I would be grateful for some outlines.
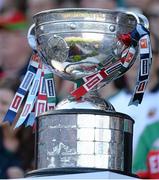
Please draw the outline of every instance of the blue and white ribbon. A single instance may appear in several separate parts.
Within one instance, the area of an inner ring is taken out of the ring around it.
[[[140,67],[139,71],[135,88],[135,90],[131,99],[129,103],[129,105],[133,104],[137,106],[139,104],[141,104],[145,90],[146,86],[148,82],[149,77],[150,69],[152,62],[152,52],[150,38],[150,34],[148,30],[143,26],[139,24],[138,24],[136,28],[132,33],[131,36],[133,41],[133,45],[135,46],[139,45],[140,61]],[[138,44],[136,43],[139,42]]]
[[[11,123],[13,122],[17,114],[17,113],[21,106],[22,102],[28,91],[35,76],[36,75],[39,64],[39,62],[35,58],[36,56],[34,52],[33,55],[31,57],[30,63],[28,69],[28,70],[17,91],[9,108],[3,120],[3,121],[7,121]]]
[[[25,104],[21,114],[15,126],[15,128],[16,128],[23,124],[30,114],[34,106],[34,104],[36,100],[37,95],[39,88],[41,73],[42,69],[41,71],[41,68],[39,68],[33,82],[30,90]]]
[[[32,126],[34,125],[36,117],[35,118],[35,113],[36,112],[32,111],[26,121],[26,123],[25,127]]]

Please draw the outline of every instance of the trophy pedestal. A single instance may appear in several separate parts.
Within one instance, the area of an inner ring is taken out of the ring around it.
[[[135,175],[123,173],[116,171],[112,171],[103,169],[91,168],[59,168],[55,169],[57,168],[53,169],[45,169],[33,171],[27,174],[26,178],[28,179],[38,178],[43,179],[136,179],[139,178]]]
[[[109,111],[90,109],[65,109],[61,110],[56,110],[44,113],[38,117],[37,125],[36,140],[37,145],[36,150],[36,167],[37,171],[52,169],[71,168],[75,169],[80,168],[88,168],[116,171],[123,173],[127,173],[131,174],[132,154],[132,147],[133,125],[134,121],[127,115],[115,112],[116,111]]]

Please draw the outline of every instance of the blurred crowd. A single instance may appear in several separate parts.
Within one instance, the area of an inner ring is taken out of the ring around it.
[[[137,63],[122,77],[109,84],[100,90],[101,97],[109,100],[115,107],[116,111],[125,113],[131,116],[135,121],[133,151],[133,172],[144,178],[159,178],[159,136],[158,132],[159,126],[159,56],[159,49],[158,45],[159,41],[159,0],[0,0],[0,122],[1,122],[13,98],[16,91],[26,72],[31,51],[27,41],[27,32],[29,27],[32,23],[32,16],[38,12],[45,10],[59,8],[69,8],[73,7],[80,8],[125,9],[126,10],[143,13],[149,19],[153,54],[153,61],[150,79],[147,90],[144,97],[143,103],[138,107],[128,106],[135,84],[137,75],[138,67]],[[15,129],[15,130],[6,123],[1,123],[0,130],[0,179],[5,178],[14,178],[23,177],[25,173],[34,169],[34,133],[31,127],[26,128],[22,127]],[[57,77],[58,96],[62,99],[71,90],[68,80],[61,83]]]

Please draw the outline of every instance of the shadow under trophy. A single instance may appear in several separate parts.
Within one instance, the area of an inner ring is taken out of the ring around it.
[[[104,171],[108,170],[120,173],[125,173],[131,175],[132,157],[133,119],[127,115],[117,112],[110,103],[99,97],[97,90],[117,78],[123,75],[126,71],[130,69],[136,59],[140,59],[140,68],[135,90],[131,102],[135,104],[141,103],[144,90],[147,82],[149,70],[151,63],[151,51],[147,19],[142,15],[137,15],[133,13],[122,11],[116,11],[97,9],[57,9],[40,12],[33,17],[35,23],[32,27],[32,34],[35,42],[35,48],[43,61],[54,73],[64,79],[72,81],[76,84],[76,88],[68,97],[58,104],[54,110],[43,113],[37,118],[36,147],[36,161],[37,169],[29,175],[42,174],[66,174],[88,172]],[[147,47],[142,44],[147,42]]]

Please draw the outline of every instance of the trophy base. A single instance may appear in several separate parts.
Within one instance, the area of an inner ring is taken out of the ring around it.
[[[122,172],[131,173],[132,155],[132,147],[133,125],[134,122],[132,118],[127,115],[113,111],[108,111],[89,109],[63,109],[61,110],[56,110],[44,113],[38,117],[37,125],[36,138],[36,169],[39,170],[50,168],[54,169],[59,168],[98,168],[110,170],[114,170]]]
[[[48,169],[35,170],[28,173],[26,175],[27,178],[31,177],[44,177],[44,178],[48,177],[66,179],[64,178],[77,179],[85,179],[89,178],[89,180],[92,176],[92,180],[93,179],[97,178],[98,179],[102,177],[106,179],[114,179],[115,177],[118,179],[122,179],[129,178],[127,179],[133,178],[137,178],[139,177],[134,174],[132,174],[119,171],[114,170],[110,170],[98,168],[46,168]]]

